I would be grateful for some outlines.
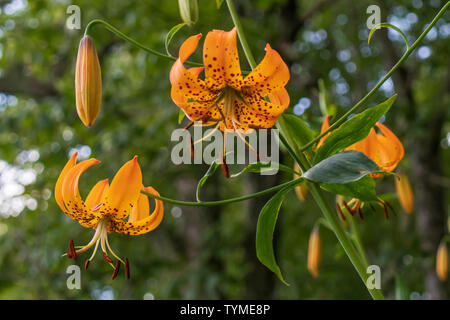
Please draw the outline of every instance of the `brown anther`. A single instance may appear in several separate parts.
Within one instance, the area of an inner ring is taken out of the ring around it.
[[[342,201],[342,202],[345,207],[349,213],[353,216],[354,214],[354,212],[349,206],[345,200]]]
[[[120,269],[120,268],[121,263],[119,259],[116,263],[116,265],[113,273],[111,279],[115,279]]]
[[[89,265],[90,261],[88,258],[85,262],[85,266],[84,264],[85,270],[87,270]]]
[[[191,135],[190,138],[190,155],[193,160],[195,157],[195,150],[194,143]]]
[[[73,258],[75,261],[77,257],[76,249],[75,251],[74,243],[72,239],[70,239],[69,242],[69,248],[70,258]]]
[[[339,204],[337,203],[336,202],[336,207],[339,215],[343,221],[346,221],[346,219],[341,209]]]
[[[72,254],[70,251],[66,253],[66,255],[70,260],[72,258]]]
[[[104,260],[110,263],[113,263],[113,260],[105,253],[107,252],[103,252],[103,256]]]
[[[194,121],[191,121],[189,124],[184,127],[184,130],[188,130],[194,123]]]
[[[358,210],[358,214],[361,220],[363,220],[363,215],[361,207],[358,207],[357,212]]]
[[[229,169],[227,164],[225,160],[225,157],[223,157],[223,160],[221,164],[221,167],[224,175],[227,179],[230,178]]]
[[[382,205],[384,213],[386,219],[390,218],[389,217],[389,216],[388,212],[387,207],[383,201],[383,207]]]
[[[390,202],[385,201],[385,203],[393,213],[395,216],[396,214],[396,213],[394,209],[389,203]]]
[[[126,278],[129,279],[130,279],[130,269],[129,262],[128,258],[125,258],[125,270]]]

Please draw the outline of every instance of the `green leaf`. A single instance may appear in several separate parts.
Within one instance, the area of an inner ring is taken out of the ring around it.
[[[181,109],[180,108],[178,115],[178,124],[181,124],[182,120],[184,119],[185,115],[184,111]]]
[[[169,51],[169,46],[172,39],[175,34],[183,27],[188,24],[185,22],[176,25],[170,30],[166,36],[165,43],[165,48],[168,55],[171,56],[170,52]]]
[[[374,179],[373,179],[368,176],[366,176],[357,181],[351,182],[344,184],[321,184],[320,186],[324,189],[335,194],[339,194],[341,195],[359,199],[363,201],[372,201],[377,199],[377,195],[375,189],[376,184]]]
[[[309,142],[314,138],[315,134],[305,122],[304,120],[297,116],[292,114],[282,114],[278,120],[278,127],[285,138],[286,138],[289,145],[293,147],[299,152],[299,148]]]
[[[285,188],[276,193],[266,204],[261,211],[258,219],[256,235],[256,248],[257,256],[260,262],[274,273],[284,284],[289,285],[284,279],[275,258],[273,246],[273,236],[280,208],[285,196],[292,188]]]
[[[374,162],[364,154],[358,151],[351,150],[349,151],[344,151],[334,155],[320,162],[302,174],[302,177],[315,182],[329,184],[343,184],[356,181],[370,173],[380,173],[382,172],[375,162]]]
[[[344,149],[365,138],[369,135],[371,129],[381,117],[384,114],[389,110],[398,95],[394,95],[382,103],[366,110],[354,116],[345,122],[338,128],[330,133],[323,143],[320,148],[318,148],[314,159],[314,163],[317,163],[326,158]]]
[[[196,191],[196,198],[197,202],[201,202],[200,197],[200,191],[203,186],[206,182],[215,172],[220,165],[219,160],[216,159],[214,162],[212,162],[210,166],[204,176],[199,180]]]
[[[371,30],[368,37],[368,44],[370,44],[370,41],[372,36],[374,32],[382,27],[386,28],[390,28],[395,30],[400,33],[400,34],[403,38],[408,49],[410,48],[408,40],[406,36],[401,29],[389,23],[380,23],[371,29]]]

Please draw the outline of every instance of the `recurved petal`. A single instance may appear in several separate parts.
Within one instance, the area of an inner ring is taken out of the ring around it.
[[[198,34],[193,36],[192,36],[185,40],[183,44],[181,46],[179,50],[179,58],[181,61],[181,63],[184,63],[195,51],[198,45],[199,40],[202,36],[202,34]]]
[[[59,176],[56,183],[55,188],[55,199],[58,205],[61,209],[61,210],[65,212],[67,211],[64,205],[64,203],[62,193],[62,185],[65,178],[70,169],[74,167],[76,165],[77,153],[76,151],[70,158],[64,167]]]
[[[97,211],[99,209],[102,202],[109,188],[109,181],[110,180],[106,179],[98,182],[91,190],[86,199],[85,204],[88,209],[93,211]]]
[[[396,137],[394,133],[384,125],[380,123],[377,123],[377,126],[380,130],[382,134],[377,134],[377,139],[379,144],[380,158],[380,162],[379,166],[385,171],[389,172],[394,170],[399,162],[400,162],[404,155],[404,149],[402,144],[400,140]]]
[[[284,87],[290,79],[289,69],[277,51],[273,50],[268,43],[265,48],[266,52],[265,56],[258,66],[245,78],[243,86],[250,87],[250,91],[254,94],[264,97]]]
[[[224,87],[226,82],[227,85],[236,89],[240,89],[242,85],[242,78],[237,47],[237,31],[235,27],[232,30],[228,32],[221,30],[214,30],[209,32],[206,37],[203,49],[203,58],[205,69],[206,80],[209,87],[215,90],[218,90]]]
[[[66,176],[63,181],[62,186],[62,195],[64,204],[67,209],[65,212],[69,217],[80,222],[84,226],[91,225],[92,220],[96,221],[97,217],[94,213],[87,209],[79,194],[78,183],[80,177],[83,172],[93,165],[99,163],[100,161],[93,159],[90,159],[83,161],[73,167],[67,172]]]
[[[270,100],[273,104],[279,105],[284,108],[286,108],[289,106],[290,100],[289,94],[285,88],[278,89],[280,90],[275,91],[268,96]]]
[[[148,200],[147,196],[141,194],[139,200],[139,204],[135,210],[130,217],[129,222],[121,221],[113,221],[110,226],[110,232],[115,232],[127,234],[136,235],[144,234],[153,230],[160,224],[163,218],[164,210],[162,201],[155,199],[155,208],[153,212],[149,215],[149,207]],[[155,195],[159,196],[159,194],[156,190],[151,187],[147,187],[145,190]]]
[[[114,220],[121,220],[128,216],[131,211],[136,204],[139,196],[142,184],[142,175],[140,167],[137,160],[137,155],[134,158],[123,165],[116,174],[112,181],[110,186],[104,198],[104,202],[102,206],[102,211],[107,212]]]
[[[185,98],[176,87],[172,86],[171,93],[172,99],[177,106],[183,110],[188,118],[192,121],[200,121],[205,122],[211,119],[211,120],[218,119],[220,115],[217,110],[217,108],[213,108],[214,100],[208,101],[194,101],[188,102],[188,99]]]
[[[186,69],[179,58],[173,65],[170,72],[170,80],[173,90],[176,90],[179,96],[183,96],[186,100],[190,99],[194,101],[209,101],[213,99],[217,94],[216,92],[213,92],[208,89],[204,81],[198,77],[198,69]]]

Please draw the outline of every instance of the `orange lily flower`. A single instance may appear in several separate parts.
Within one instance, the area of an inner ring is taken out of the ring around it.
[[[149,201],[147,196],[139,192],[143,189],[153,194],[160,195],[153,187],[143,187],[141,170],[136,157],[124,164],[116,174],[110,185],[107,179],[99,181],[91,190],[86,199],[83,202],[78,189],[78,182],[82,173],[90,167],[100,162],[95,159],[89,159],[76,164],[77,152],[69,160],[63,169],[56,183],[55,190],[55,199],[62,211],[70,218],[76,220],[84,227],[94,229],[95,233],[92,239],[87,245],[79,247],[76,251],[71,239],[67,256],[74,259],[80,254],[95,246],[92,256],[87,260],[85,265],[86,269],[93,258],[100,243],[104,258],[114,269],[113,278],[116,276],[121,263],[125,265],[126,274],[129,278],[129,270],[128,259],[123,260],[116,255],[109,245],[108,233],[114,232],[135,235],[144,234],[154,229],[160,224],[163,217],[163,202],[155,199],[155,210],[149,214]],[[113,260],[108,255],[108,250],[117,260],[116,267],[112,265]]]
[[[241,131],[245,132],[251,128],[271,128],[289,105],[290,99],[285,87],[290,77],[289,69],[278,53],[267,44],[265,56],[259,65],[249,74],[244,79],[242,76],[237,48],[236,27],[230,31],[214,30],[207,34],[203,48],[203,57],[204,67],[186,69],[183,64],[196,49],[202,35],[200,34],[189,37],[180,47],[179,57],[170,70],[170,81],[172,85],[171,96],[176,105],[182,109],[191,121],[198,121],[208,125],[220,124],[220,130]],[[200,73],[205,70],[205,80],[199,78]],[[271,102],[264,100],[265,96],[269,98]]]
[[[375,126],[379,129],[380,133],[377,133],[373,127],[367,137],[345,149],[346,150],[355,150],[363,153],[380,167],[381,170],[385,172],[390,172],[394,170],[404,155],[404,149],[401,142],[390,129],[378,121]],[[357,199],[352,199],[350,202],[342,201],[342,203],[351,215],[358,213],[361,219],[363,218],[362,209],[365,203]],[[377,201],[384,211],[385,217],[388,218],[388,209],[394,211],[392,207],[388,202],[378,198]],[[329,121],[330,123],[331,116],[327,116],[324,121],[321,128],[321,133],[325,132],[330,126]],[[329,134],[329,133],[322,137],[319,141],[316,148],[320,147]],[[368,175],[373,178],[375,178],[382,176],[382,174],[376,173],[372,173]],[[340,204],[337,204],[337,209],[340,215],[345,218],[342,214]]]
[[[378,121],[375,126],[382,132],[377,134],[374,128],[372,128],[368,136],[364,139],[345,149],[346,150],[355,150],[363,153],[380,167],[384,172],[390,172],[394,170],[404,155],[404,149],[401,142],[390,129]],[[322,123],[321,133],[329,128],[329,124],[330,116],[327,116],[323,124]],[[320,147],[327,136],[326,134],[318,143],[317,147]],[[381,176],[381,174],[370,174],[371,177],[375,178]]]

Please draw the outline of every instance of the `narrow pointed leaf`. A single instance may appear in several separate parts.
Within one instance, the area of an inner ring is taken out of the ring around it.
[[[281,190],[272,197],[266,204],[261,211],[258,219],[256,235],[256,248],[257,256],[260,262],[277,275],[277,276],[284,284],[288,285],[288,284],[283,277],[280,269],[275,258],[273,244],[273,236],[280,208],[285,196],[292,188],[286,188]]]

